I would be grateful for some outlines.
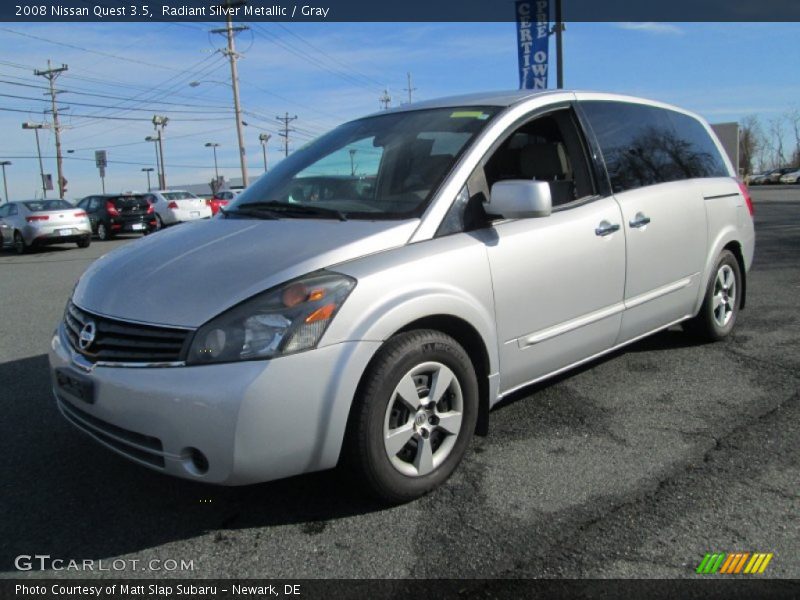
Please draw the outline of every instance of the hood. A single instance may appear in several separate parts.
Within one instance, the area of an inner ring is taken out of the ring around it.
[[[93,263],[80,279],[73,295],[74,302],[86,310],[110,317],[147,323],[195,328],[239,302],[286,281],[325,267],[406,244],[418,224],[418,220],[396,221],[272,220],[213,219],[208,221],[189,223],[155,233],[110,252]]]

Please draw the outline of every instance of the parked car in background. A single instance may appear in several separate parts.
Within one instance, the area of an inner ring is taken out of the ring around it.
[[[84,209],[88,215],[93,233],[102,241],[108,240],[120,233],[141,233],[146,235],[156,228],[154,210],[142,194],[100,194],[86,197],[80,200],[77,206]]]
[[[177,190],[158,190],[150,192],[144,196],[153,206],[155,211],[156,227],[157,229],[183,222],[211,218],[212,210],[205,200],[187,191]]]
[[[780,183],[785,184],[800,183],[800,169],[792,171],[785,174],[780,177]]]
[[[86,212],[61,199],[44,199],[9,202],[0,206],[0,233],[2,237],[2,247],[10,246],[19,254],[24,254],[30,247],[64,243],[75,243],[82,248],[90,247],[91,239],[91,227]]]
[[[67,421],[113,451],[159,472],[202,482],[231,485],[249,484],[334,467],[340,460],[355,473],[354,480],[388,502],[407,502],[443,484],[465,456],[474,432],[488,433],[491,407],[526,386],[561,373],[677,323],[703,340],[718,341],[731,334],[743,306],[755,244],[752,202],[710,126],[696,114],[665,104],[620,95],[556,90],[477,94],[406,105],[344,124],[291,154],[237,197],[217,218],[117,249],[92,264],[79,279],[48,349],[55,401]],[[678,373],[662,386],[682,385]],[[79,458],[91,470],[91,451]],[[320,195],[312,200],[305,195],[310,186]],[[135,277],[120,276],[135,265]]]
[[[764,183],[764,179],[769,172],[768,170],[748,175],[744,178],[744,183],[749,186],[760,185]]]
[[[760,183],[767,184],[776,184],[780,183],[781,177],[786,174],[797,169],[793,167],[784,167],[782,168],[777,168],[770,171],[765,175],[763,181]]]
[[[215,195],[206,201],[212,212],[212,215],[216,215],[221,207],[227,206],[229,202],[233,200],[241,192],[238,190],[226,190],[217,192]]]

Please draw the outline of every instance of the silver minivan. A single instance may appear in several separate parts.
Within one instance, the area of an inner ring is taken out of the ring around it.
[[[132,242],[98,259],[79,280],[51,343],[50,358],[55,399],[65,418],[104,445],[143,466],[192,480],[230,485],[255,483],[346,464],[367,489],[391,503],[413,499],[443,483],[461,461],[474,433],[487,433],[491,407],[508,394],[677,323],[708,341],[729,335],[745,302],[746,278],[755,251],[751,200],[709,126],[695,114],[660,103],[611,94],[553,91],[471,95],[409,105],[343,124],[283,160],[210,221],[192,223]]]

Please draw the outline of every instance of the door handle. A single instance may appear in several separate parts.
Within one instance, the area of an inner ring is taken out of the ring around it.
[[[629,222],[630,227],[635,228],[640,228],[645,226],[651,222],[651,219],[639,211],[635,216],[634,219]]]
[[[595,235],[603,237],[609,235],[619,230],[621,225],[617,224],[612,224],[604,220],[603,219],[595,230]]]

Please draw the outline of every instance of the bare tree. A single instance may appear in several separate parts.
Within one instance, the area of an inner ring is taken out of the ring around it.
[[[783,124],[784,118],[780,116],[769,121],[769,135],[772,141],[773,156],[772,163],[774,168],[778,168],[784,166],[786,162],[784,147],[784,142],[783,138],[784,134]]]
[[[791,158],[791,166],[800,167],[800,109],[795,107],[786,113],[785,118],[789,125],[794,136],[794,147]]]
[[[742,173],[749,174],[755,172],[755,162],[761,151],[764,146],[764,137],[761,125],[756,115],[750,115],[743,118],[739,125],[740,129],[739,146],[739,168]],[[758,170],[763,170],[763,164],[758,166]]]

